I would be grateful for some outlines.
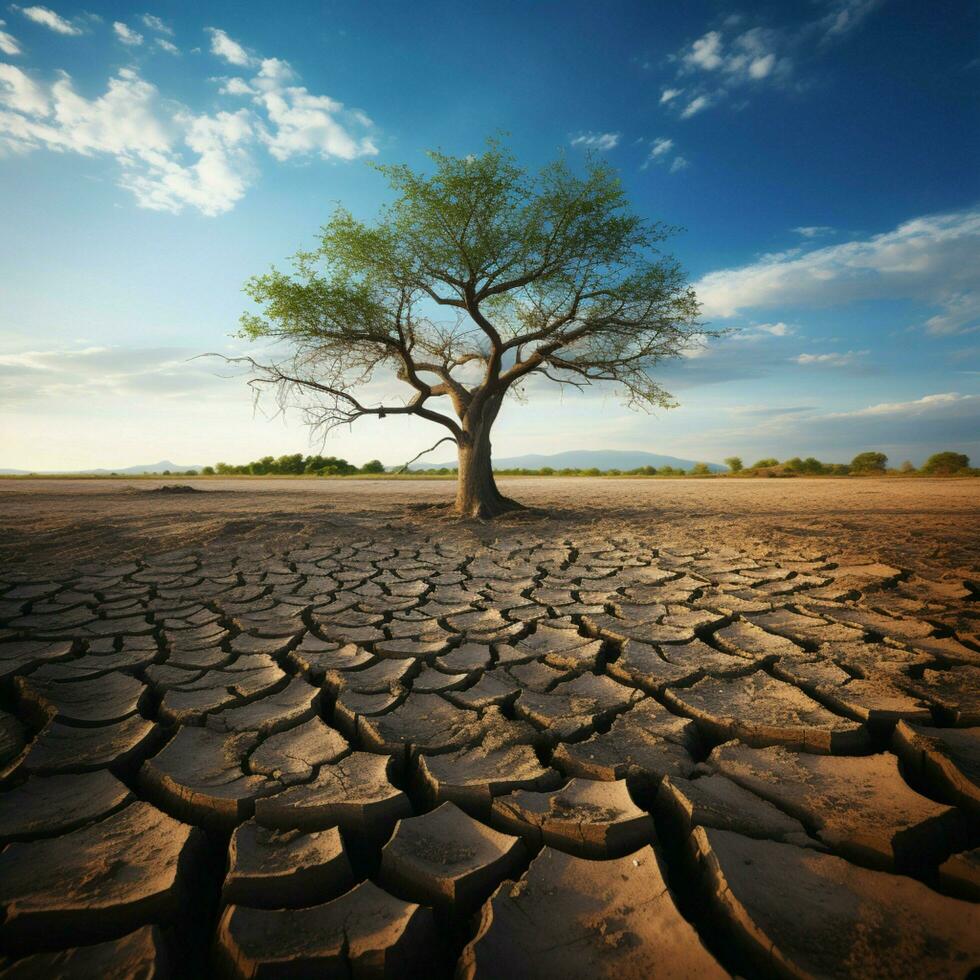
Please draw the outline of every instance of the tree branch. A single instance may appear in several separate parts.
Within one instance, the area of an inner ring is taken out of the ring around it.
[[[442,438],[426,450],[424,450],[407,462],[402,468],[397,471],[397,474],[401,474],[407,471],[409,466],[416,461],[422,456],[430,452],[431,452],[441,444],[448,441],[456,443],[456,439],[450,435]]]

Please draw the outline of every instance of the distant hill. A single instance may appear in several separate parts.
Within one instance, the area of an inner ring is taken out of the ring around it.
[[[597,468],[601,470],[616,469],[627,470],[645,466],[660,468],[667,466],[688,471],[699,461],[652,453],[629,450],[622,451],[610,450],[574,450],[553,454],[530,454],[516,457],[494,458],[493,465],[499,469],[539,469],[546,466],[558,470],[567,468],[580,469]],[[433,463],[418,462],[412,465],[411,470],[423,470],[457,466],[457,460],[447,462]],[[728,467],[714,463],[707,463],[711,472],[724,472]]]
[[[160,474],[167,470],[173,473],[180,473],[189,470],[201,470],[204,465],[182,464],[176,464],[168,460],[164,460],[154,464],[147,464],[115,469],[97,469],[62,471],[39,470],[31,471],[12,469],[0,469],[0,475],[27,475],[32,472],[41,475],[107,475],[114,473],[122,476],[133,475]]]

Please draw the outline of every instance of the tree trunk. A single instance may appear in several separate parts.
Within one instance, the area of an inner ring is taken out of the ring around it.
[[[510,511],[524,509],[522,505],[502,495],[497,488],[492,470],[490,431],[497,412],[493,408],[484,412],[482,417],[473,424],[464,423],[463,439],[458,443],[458,478],[455,508],[463,516],[483,518],[491,518]]]

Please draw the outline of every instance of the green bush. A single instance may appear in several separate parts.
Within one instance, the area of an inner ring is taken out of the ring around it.
[[[850,465],[851,472],[855,474],[884,474],[887,461],[887,456],[879,452],[863,452],[854,457]]]
[[[931,475],[951,475],[963,472],[969,469],[969,457],[964,454],[947,451],[931,455],[922,467],[922,472]]]
[[[774,458],[762,458],[755,463],[749,468],[754,470],[759,469],[764,469],[774,467],[779,465],[779,461]]]
[[[741,458],[736,456],[725,458],[724,462],[729,468],[730,472],[735,473],[742,471],[743,467],[743,462]]]
[[[361,468],[361,472],[367,474],[377,474],[384,473],[385,469],[384,464],[379,460],[375,459],[367,462]]]
[[[707,464],[699,462],[694,465],[690,471],[691,475],[701,476],[710,474],[710,470]]]

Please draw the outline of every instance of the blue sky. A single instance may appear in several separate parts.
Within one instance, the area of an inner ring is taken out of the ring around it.
[[[422,168],[428,147],[465,155],[502,130],[522,161],[535,168],[562,152],[576,162],[590,149],[617,168],[638,211],[684,228],[672,243],[702,298],[705,318],[731,335],[657,372],[681,407],[651,416],[627,412],[611,390],[574,397],[536,386],[527,405],[508,405],[498,423],[493,447],[502,456],[580,448],[637,448],[701,459],[804,455],[844,461],[863,449],[885,450],[895,463],[945,448],[980,456],[980,20],[976,3],[926,4],[893,0],[804,0],[798,3],[640,2],[291,2],[275,9],[242,3],[10,5],[0,11],[0,369],[0,466],[43,469],[125,465],[165,458],[197,464],[309,449],[301,420],[254,407],[244,383],[194,355],[207,351],[233,352],[244,279],[310,244],[335,201],[368,218],[386,198],[385,182],[367,163],[403,161]],[[353,459],[401,462],[442,435],[422,423],[389,418],[331,436],[325,451]]]

